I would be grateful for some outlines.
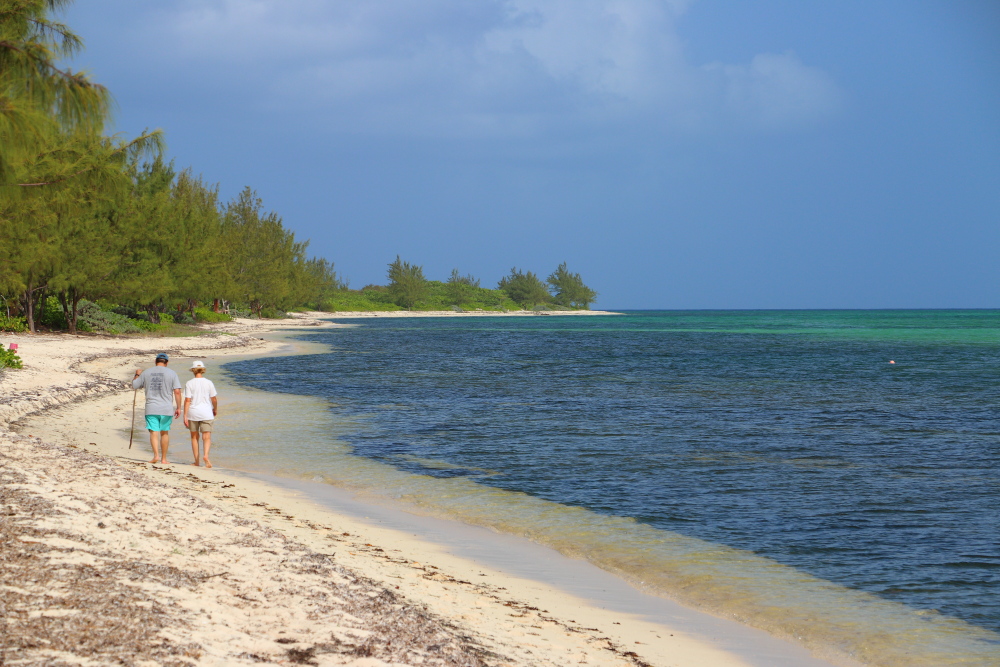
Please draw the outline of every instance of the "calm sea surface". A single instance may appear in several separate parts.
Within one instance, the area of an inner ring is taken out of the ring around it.
[[[226,367],[236,382],[265,391],[318,396],[296,419],[301,436],[293,448],[258,447],[245,459],[257,467],[397,497],[428,511],[530,537],[699,607],[879,664],[1000,664],[1000,311],[642,311],[617,316],[344,320],[352,326],[303,337],[332,347],[332,353],[237,362]],[[309,429],[310,420],[336,425]]]

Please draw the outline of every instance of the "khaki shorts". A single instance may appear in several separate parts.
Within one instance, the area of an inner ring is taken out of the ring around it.
[[[214,420],[198,421],[189,420],[189,426],[190,432],[195,433],[199,432],[206,433],[211,433]]]

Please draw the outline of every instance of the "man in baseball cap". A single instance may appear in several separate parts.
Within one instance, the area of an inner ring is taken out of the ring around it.
[[[146,370],[136,369],[132,384],[135,389],[145,388],[145,419],[153,455],[151,462],[168,465],[167,454],[169,443],[169,432],[173,418],[179,418],[182,403],[181,394],[181,383],[176,373],[167,367],[170,357],[165,353],[156,354],[154,367]]]

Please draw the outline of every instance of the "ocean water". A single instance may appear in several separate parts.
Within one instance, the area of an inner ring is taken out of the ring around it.
[[[529,537],[622,575],[637,585],[837,654],[884,665],[1000,665],[1000,311],[643,311],[614,316],[344,320],[352,326],[302,336],[330,347],[331,353],[242,361],[225,367],[234,381],[261,391],[312,396],[240,442],[240,465],[400,499],[432,513]]]

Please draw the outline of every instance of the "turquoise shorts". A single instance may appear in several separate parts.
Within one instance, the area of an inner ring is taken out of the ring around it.
[[[145,417],[147,430],[152,431],[169,431],[172,423],[172,415],[146,415]]]

